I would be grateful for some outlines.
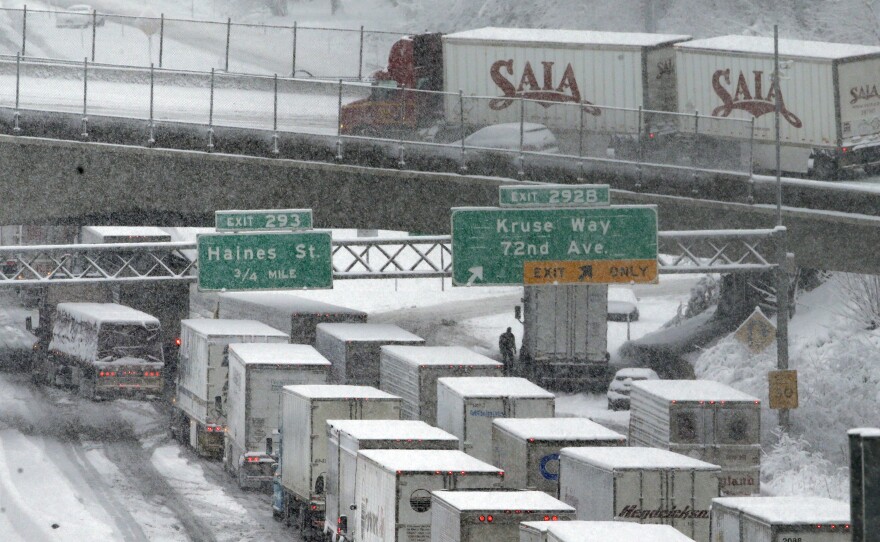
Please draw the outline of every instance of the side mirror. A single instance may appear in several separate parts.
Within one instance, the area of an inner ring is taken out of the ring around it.
[[[27,331],[29,332],[33,331],[32,317],[28,315],[25,319],[25,326]]]

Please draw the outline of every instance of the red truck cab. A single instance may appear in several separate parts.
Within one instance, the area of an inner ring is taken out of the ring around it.
[[[443,91],[443,70],[441,33],[431,33],[404,37],[393,44],[390,50],[387,67],[373,74],[373,86],[369,97],[343,105],[340,116],[340,133],[347,135],[392,136],[398,131],[425,126],[442,115],[442,98],[440,94],[421,92],[406,92],[407,89],[430,91]]]

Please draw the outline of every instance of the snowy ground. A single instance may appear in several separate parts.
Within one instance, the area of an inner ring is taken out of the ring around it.
[[[848,477],[842,469],[848,465],[846,431],[852,427],[876,426],[880,403],[880,331],[863,329],[843,308],[839,277],[834,279],[797,300],[795,315],[790,324],[790,368],[798,371],[800,407],[791,413],[793,431],[791,436],[780,441],[776,432],[776,415],[768,409],[767,372],[777,367],[775,343],[759,355],[753,355],[743,345],[731,338],[724,339],[701,354],[695,365],[696,376],[718,380],[763,399],[763,444],[768,456],[764,458],[762,474],[765,491],[783,494],[809,494],[848,499]]]

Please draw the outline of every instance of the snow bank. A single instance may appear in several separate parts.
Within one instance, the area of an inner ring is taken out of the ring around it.
[[[762,442],[768,455],[763,460],[762,474],[769,492],[784,494],[807,494],[840,498],[845,492],[845,477],[836,470],[846,464],[847,429],[875,424],[880,407],[880,365],[877,361],[880,350],[880,330],[864,330],[840,312],[840,286],[835,278],[815,290],[804,295],[797,302],[797,311],[790,324],[790,368],[798,370],[799,392],[799,408],[791,412],[793,437],[780,439],[774,431],[778,418],[769,410],[767,373],[777,366],[775,343],[762,353],[754,355],[743,345],[729,336],[705,351],[695,362],[695,372],[698,378],[714,379],[762,399]]]

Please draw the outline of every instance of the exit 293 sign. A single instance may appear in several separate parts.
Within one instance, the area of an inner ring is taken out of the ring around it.
[[[657,275],[657,214],[655,206],[614,206],[616,207],[532,209],[464,208],[452,209],[453,285],[509,285],[563,283],[655,282]]]

